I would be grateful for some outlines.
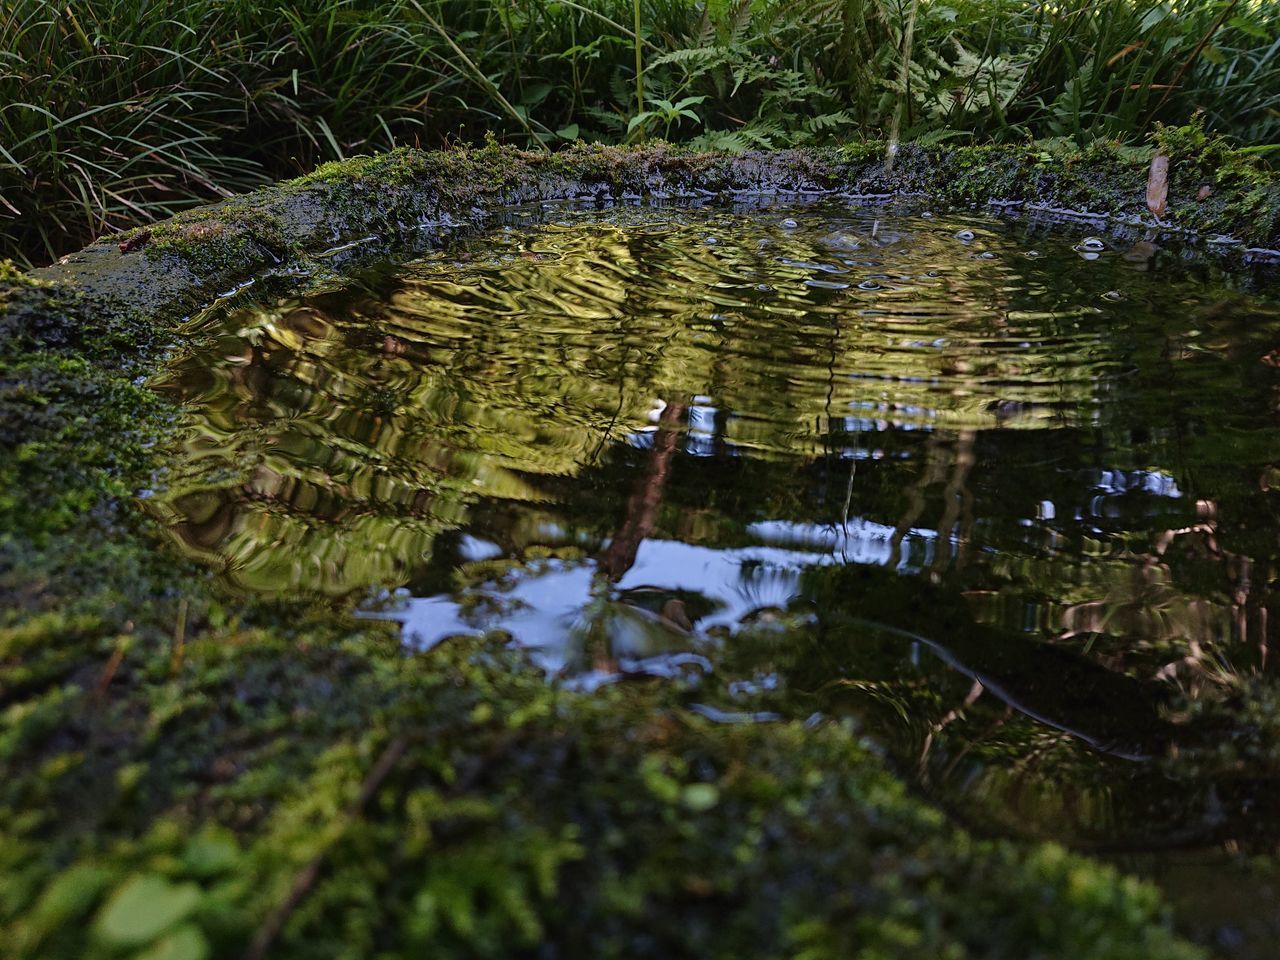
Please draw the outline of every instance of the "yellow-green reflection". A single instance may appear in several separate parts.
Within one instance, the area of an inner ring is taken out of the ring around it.
[[[1025,282],[1015,248],[987,232],[965,245],[944,225],[823,219],[802,228],[731,216],[627,217],[504,235],[409,266],[378,300],[354,294],[237,311],[215,318],[208,343],[176,365],[161,387],[183,396],[194,413],[184,456],[159,507],[184,550],[220,566],[233,584],[250,591],[339,593],[403,580],[428,552],[438,531],[464,524],[477,497],[536,501],[530,475],[572,475],[597,459],[604,448],[649,425],[648,414],[661,403],[707,398],[700,417],[716,419],[714,443],[751,457],[812,457],[823,450],[818,421],[905,429],[1002,428],[1089,422],[1113,360],[1100,333],[1077,322],[1102,308],[1094,303],[1067,304],[1041,281]]]
[[[280,304],[223,310],[205,319],[195,347],[158,386],[185,400],[190,429],[165,493],[151,502],[183,551],[215,566],[237,590],[277,595],[344,594],[405,584],[434,597],[475,580],[466,555],[440,548],[441,533],[479,535],[504,562],[519,562],[530,548],[575,549],[580,560],[621,583],[657,538],[715,550],[756,548],[792,570],[814,563],[871,563],[956,584],[983,621],[1091,650],[1128,672],[1191,671],[1203,682],[1206,651],[1224,643],[1264,650],[1268,623],[1256,593],[1258,545],[1223,543],[1220,512],[1266,501],[1273,433],[1261,344],[1275,325],[1274,311],[1234,293],[1146,275],[1150,243],[1084,260],[1064,242],[1042,241],[1039,256],[989,223],[921,218],[878,219],[823,208],[755,215],[621,211],[500,232],[327,293]],[[504,606],[487,595],[448,620],[478,628],[510,626],[476,612]],[[688,583],[684,592],[725,608],[720,584]],[[431,562],[454,566],[457,576],[419,588]]]

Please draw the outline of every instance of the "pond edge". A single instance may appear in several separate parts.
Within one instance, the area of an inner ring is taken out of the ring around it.
[[[77,253],[23,275],[10,266],[0,270],[0,333],[10,346],[83,348],[95,340],[143,350],[178,320],[268,274],[305,277],[331,257],[357,249],[365,255],[440,242],[456,232],[483,229],[504,207],[553,202],[723,202],[764,198],[837,200],[859,206],[905,199],[952,209],[971,208],[999,216],[1082,225],[1095,232],[1172,246],[1194,256],[1210,257],[1230,269],[1255,268],[1269,275],[1280,261],[1280,180],[1204,135],[1167,137],[1158,155],[1170,157],[1167,207],[1158,221],[1148,209],[1149,152],[1108,144],[1055,152],[1032,146],[943,147],[903,146],[887,171],[882,145],[741,153],[696,152],[663,143],[629,148],[578,144],[551,155],[498,146],[430,152],[407,148],[327,164],[306,176],[178,214],[169,220],[100,239]]]

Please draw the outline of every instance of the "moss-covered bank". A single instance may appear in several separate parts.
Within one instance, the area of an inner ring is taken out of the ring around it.
[[[1143,150],[1100,143],[1086,150],[996,146],[959,148],[904,146],[886,171],[883,145],[738,154],[698,153],[664,144],[635,148],[577,145],[551,155],[498,147],[430,153],[408,149],[324,165],[308,176],[182,214],[161,224],[106,238],[31,275],[54,288],[10,293],[8,309],[0,310],[0,335],[28,344],[85,345],[83,333],[90,329],[112,349],[145,341],[158,324],[186,314],[216,297],[270,274],[280,278],[306,273],[350,249],[372,251],[437,243],[456,230],[481,227],[506,206],[542,202],[700,201],[777,194],[837,195],[855,202],[881,202],[894,197],[926,197],[933,205],[986,206],[997,213],[1076,221],[1104,230],[1180,245],[1199,244],[1205,251],[1238,263],[1280,263],[1280,182],[1195,126],[1161,131],[1154,146]],[[1148,210],[1147,189],[1151,157],[1157,152],[1170,157],[1167,206],[1159,220]],[[80,304],[46,302],[60,290],[74,290]]]
[[[454,225],[480,225],[497,205],[557,198],[652,196],[762,190],[923,191],[957,203],[1003,198],[1137,216],[1146,182],[1144,159],[1104,150],[1091,157],[1043,157],[1031,151],[904,150],[892,177],[881,168],[877,150],[733,157],[690,154],[659,146],[633,151],[578,148],[547,158],[498,149],[435,154],[404,152],[322,168],[312,176],[100,244],[35,276],[0,275],[0,953],[3,957],[150,957],[641,956],[1191,958],[1199,951],[1176,940],[1153,890],[1056,848],[974,840],[910,796],[845,724],[717,725],[684,709],[694,692],[678,682],[637,682],[586,695],[556,688],[497,640],[458,643],[425,655],[405,651],[388,629],[354,619],[347,607],[234,603],[165,553],[129,497],[152,484],[173,412],[140,385],[183,315],[242,282],[286,283],[328,250],[369,236],[411,244],[439,238]],[[1242,164],[1228,167],[1213,198],[1196,201],[1205,170],[1176,160],[1170,216],[1189,226],[1274,246],[1280,191]]]

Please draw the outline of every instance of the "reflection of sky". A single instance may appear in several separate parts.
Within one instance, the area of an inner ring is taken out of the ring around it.
[[[757,543],[739,548],[722,549],[653,538],[640,545],[635,564],[612,589],[617,596],[642,589],[672,596],[697,594],[711,610],[694,624],[698,634],[717,628],[736,629],[743,621],[762,611],[785,609],[796,595],[802,570],[813,565],[852,563],[886,566],[891,562],[892,527],[856,518],[840,528],[775,520],[749,525],[747,531]],[[450,636],[499,629],[509,632],[550,673],[569,667],[598,599],[593,595],[594,563],[555,560],[514,571],[514,585],[504,591],[489,583],[477,593],[491,603],[474,604],[475,597],[431,596],[411,599],[393,616],[404,624],[405,636],[417,646],[428,648]],[[614,656],[639,660],[669,651],[655,649],[650,614],[636,608],[633,617],[611,619],[610,640]],[[933,558],[937,534],[927,529],[907,532],[896,569],[906,573],[923,569]],[[492,557],[497,548],[469,536],[464,543],[464,556],[478,559]],[[666,639],[679,636],[667,630]]]
[[[1163,471],[1151,470],[1130,470],[1102,469],[1095,472],[1091,479],[1092,487],[1103,494],[1112,495],[1136,492],[1141,492],[1156,496],[1176,499],[1181,497],[1182,493],[1175,478]]]
[[[917,573],[934,565],[939,551],[955,552],[955,539],[921,527],[905,531],[895,551],[893,526],[855,516],[840,525],[773,520],[750,523],[743,529],[751,541],[746,547],[722,548],[651,538],[640,545],[635,563],[609,591],[613,612],[606,615],[611,653],[620,660],[647,664],[644,669],[662,669],[659,658],[673,654],[673,644],[686,652],[694,642],[651,612],[627,603],[626,598],[647,590],[660,597],[699,596],[703,612],[694,625],[695,635],[722,628],[732,631],[761,611],[786,609],[796,595],[802,570],[813,565],[844,564],[891,566],[903,573]],[[501,588],[491,582],[459,594],[412,598],[394,616],[404,624],[406,637],[417,646],[430,647],[450,636],[498,629],[508,632],[549,673],[574,669],[593,616],[602,617],[601,596],[594,561],[548,560],[524,568],[513,565],[508,586]],[[1107,515],[1109,498],[1136,494],[1175,500],[1183,496],[1174,477],[1159,470],[1097,469],[1084,477],[1092,515]],[[691,448],[711,440],[716,409],[701,404],[690,409],[688,443]],[[466,535],[458,549],[462,562],[489,560],[502,555],[497,545]],[[1045,499],[1019,524],[1038,527],[1057,519],[1060,506]],[[548,526],[540,534],[562,542],[582,542],[568,532]],[[632,444],[652,440],[652,431],[631,434]]]
[[[1175,477],[1160,470],[1137,470],[1097,469],[1085,476],[1087,499],[1074,510],[1074,521],[1083,521],[1087,518],[1117,519],[1134,516],[1136,512],[1132,503],[1121,503],[1116,498],[1137,495],[1145,495],[1170,500],[1182,499],[1183,495]],[[1060,508],[1054,501],[1045,499],[1036,505],[1034,518],[1026,517],[1016,520],[1020,526],[1035,526],[1041,522],[1057,520]]]

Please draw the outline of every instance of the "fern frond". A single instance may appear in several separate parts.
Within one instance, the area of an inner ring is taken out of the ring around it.
[[[718,131],[708,131],[690,140],[690,145],[696,149],[720,150],[735,153],[745,152],[752,147],[752,141],[739,131],[716,130]]]
[[[833,113],[820,114],[805,120],[804,127],[808,132],[815,134],[824,131],[828,131],[856,123],[846,110],[840,110]]]
[[[659,55],[650,61],[650,68],[674,64],[685,66],[698,65],[704,68],[708,68],[718,65],[726,60],[727,54],[725,50],[712,46],[704,46],[677,50]]]

